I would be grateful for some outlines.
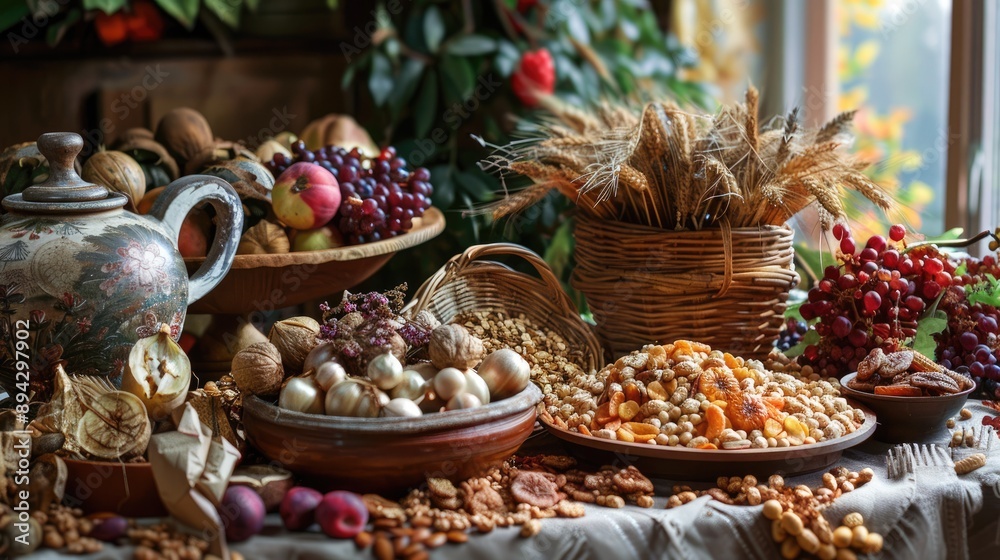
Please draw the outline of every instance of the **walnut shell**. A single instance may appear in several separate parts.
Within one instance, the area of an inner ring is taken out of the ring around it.
[[[156,129],[155,136],[156,141],[163,145],[181,166],[214,144],[215,140],[210,127],[205,117],[195,110],[182,107],[173,109],[161,118]]]
[[[273,396],[279,393],[284,376],[284,370],[281,356],[277,348],[270,342],[259,342],[251,345],[237,353],[232,360],[231,369],[231,374],[241,392],[248,394],[264,396]]]
[[[439,326],[432,331],[428,348],[429,357],[434,365],[440,369],[451,367],[462,370],[474,367],[481,361],[485,352],[482,342],[477,338],[471,335],[464,326],[456,324]]]
[[[145,175],[141,166],[131,156],[119,151],[110,151],[100,150],[86,161],[81,176],[86,181],[101,185],[114,192],[125,194],[129,200],[127,208],[135,213],[138,203],[146,193],[146,184]]]
[[[279,225],[266,220],[262,220],[246,231],[240,239],[237,254],[277,254],[290,252],[290,241],[284,229]]]
[[[270,341],[277,349],[280,354],[284,367],[292,374],[301,373],[306,356],[318,343],[319,325],[317,321],[307,316],[300,316],[283,320],[275,323],[269,333],[268,337]]]

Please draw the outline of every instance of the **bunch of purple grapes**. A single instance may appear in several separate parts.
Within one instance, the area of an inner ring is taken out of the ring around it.
[[[1000,398],[1000,311],[995,307],[982,303],[970,304],[966,287],[971,290],[998,272],[996,259],[990,255],[980,259],[965,259],[966,271],[960,276],[956,276],[956,282],[943,297],[939,306],[948,316],[948,329],[936,336],[938,344],[938,358],[943,366],[960,371],[967,370],[976,383],[979,390],[989,398]]]
[[[331,223],[343,234],[348,244],[359,244],[393,237],[408,232],[413,226],[413,219],[420,217],[431,205],[432,186],[428,169],[421,167],[408,171],[406,160],[398,156],[394,147],[387,147],[375,158],[367,158],[356,148],[349,151],[341,147],[329,146],[315,150],[308,150],[303,141],[292,144],[292,158],[278,152],[266,166],[277,177],[291,164],[303,161],[318,164],[333,174],[338,180],[342,197],[341,207]]]
[[[789,318],[786,323],[784,331],[782,330],[775,344],[778,350],[783,352],[798,344],[808,331],[808,326],[805,321],[797,320],[793,318]]]

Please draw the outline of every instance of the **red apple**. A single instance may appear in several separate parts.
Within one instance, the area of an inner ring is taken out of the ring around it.
[[[299,162],[290,166],[280,175],[271,192],[273,209],[278,219],[286,225],[298,230],[308,230],[318,228],[326,224],[336,214],[341,202],[341,195],[339,185],[333,174],[315,163]]]
[[[182,257],[189,258],[205,257],[208,251],[211,220],[206,212],[200,209],[193,209],[183,221],[178,236],[178,249]]]
[[[329,227],[324,227],[310,230],[296,232],[292,245],[292,252],[322,250],[344,246],[345,242],[343,236],[340,231]]]
[[[282,501],[279,512],[285,528],[291,531],[304,531],[315,522],[315,512],[318,505],[323,499],[323,494],[313,489],[305,487],[294,487],[288,491]]]
[[[357,494],[346,491],[333,491],[325,495],[315,510],[315,518],[321,529],[325,534],[333,538],[352,538],[363,530],[368,520],[368,510],[362,498]]]

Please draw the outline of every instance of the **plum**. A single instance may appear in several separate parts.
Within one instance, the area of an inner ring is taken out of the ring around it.
[[[262,530],[266,513],[263,501],[256,492],[246,486],[230,486],[225,492],[219,512],[225,527],[227,539],[232,542],[239,542],[244,541],[257,534]]]
[[[325,534],[334,538],[352,538],[362,531],[368,520],[368,510],[362,498],[357,494],[346,491],[334,491],[326,494],[318,505],[315,514],[316,521]]]
[[[285,495],[280,506],[280,514],[285,528],[291,531],[304,531],[315,522],[315,515],[317,506],[323,499],[323,494],[313,489],[305,487],[293,487]]]
[[[128,519],[113,513],[101,513],[88,516],[93,523],[93,527],[87,536],[106,542],[113,543],[126,536],[129,528]]]

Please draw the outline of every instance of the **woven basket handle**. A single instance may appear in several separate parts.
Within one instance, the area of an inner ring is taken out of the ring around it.
[[[523,246],[511,243],[495,243],[470,246],[462,253],[453,257],[423,284],[414,295],[413,299],[404,309],[404,313],[414,315],[429,305],[435,292],[455,275],[459,273],[473,262],[490,256],[511,255],[522,258],[534,267],[543,282],[566,314],[576,315],[578,311],[564,291],[561,284],[549,266],[539,255]]]

